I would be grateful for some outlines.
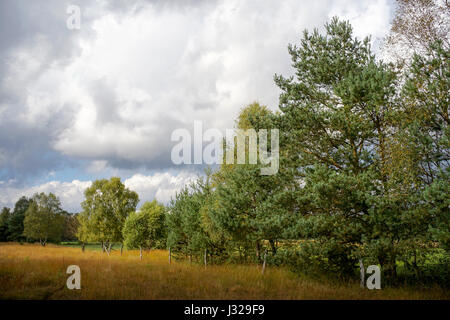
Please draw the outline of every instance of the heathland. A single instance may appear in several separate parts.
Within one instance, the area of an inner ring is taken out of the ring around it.
[[[358,282],[353,281],[345,283],[326,280],[311,279],[299,276],[283,268],[268,266],[263,276],[260,265],[243,265],[227,264],[205,266],[187,261],[168,261],[168,252],[164,250],[152,250],[145,253],[141,262],[138,250],[124,250],[122,256],[119,250],[113,250],[109,255],[98,250],[87,250],[83,252],[78,248],[48,244],[45,248],[39,245],[9,243],[0,245],[0,299],[449,299],[448,292],[438,287],[417,289],[412,287],[388,287],[377,290],[360,289]],[[69,265],[79,265],[81,272],[81,290],[69,290],[66,285],[67,277],[66,270]]]

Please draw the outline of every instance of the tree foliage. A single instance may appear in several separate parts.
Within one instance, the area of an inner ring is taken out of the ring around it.
[[[126,219],[131,212],[134,212],[139,201],[137,193],[126,188],[118,177],[114,177],[109,180],[104,179],[94,181],[90,187],[85,190],[85,199],[81,205],[83,210],[78,216],[79,225],[78,236],[81,241],[99,241],[103,243],[108,251],[111,249],[111,245],[115,242],[123,242],[123,236],[122,231]]]
[[[182,189],[170,203],[167,218],[168,235],[167,242],[167,246],[177,255],[194,257],[200,260],[206,250],[207,254],[212,257],[221,258],[226,257],[226,238],[222,230],[214,225],[211,221],[210,212],[209,208],[215,206],[213,195],[213,187],[211,179],[211,172],[208,170],[206,178],[201,178]]]
[[[391,31],[386,40],[386,44],[391,54],[395,55],[399,59],[404,60],[405,56],[407,57],[414,53],[422,54],[426,52],[430,44],[438,40],[443,41],[448,48],[449,42],[449,36],[448,31],[450,26],[448,17],[450,13],[450,3],[446,0],[396,0],[397,7],[391,27]]]
[[[8,222],[11,216],[11,212],[10,208],[4,207],[1,212],[0,215],[0,242],[7,241],[8,237]]]
[[[52,240],[58,242],[60,241],[63,229],[64,222],[63,209],[62,211],[60,201],[54,194],[50,193],[48,195],[44,193],[34,194],[31,200],[31,202],[25,214],[23,235],[30,239],[39,240],[41,245],[45,246],[48,240]]]
[[[12,214],[8,222],[8,241],[20,241],[24,240],[23,232],[24,230],[24,223],[25,213],[33,200],[26,198],[28,197],[22,196],[15,204],[14,209]]]
[[[145,202],[138,212],[132,212],[127,218],[124,225],[123,232],[124,242],[127,247],[131,249],[140,248],[150,249],[153,248],[164,248],[165,246],[167,232],[165,224],[166,208],[155,200],[151,202]]]

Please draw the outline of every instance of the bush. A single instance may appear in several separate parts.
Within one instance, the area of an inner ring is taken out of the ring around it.
[[[355,275],[357,261],[351,255],[350,247],[335,242],[329,241],[325,243],[318,241],[302,241],[301,243],[293,246],[279,248],[277,254],[268,256],[268,261],[271,265],[282,266],[286,266],[294,272],[298,274],[314,276],[331,276],[340,279],[346,279],[351,276]]]
[[[418,259],[415,266],[410,259],[409,261],[405,259],[398,266],[398,275],[399,281],[408,284],[417,284],[427,286],[431,286],[437,284],[444,288],[450,288],[450,254],[446,251],[439,248],[429,249],[419,252],[420,259]]]

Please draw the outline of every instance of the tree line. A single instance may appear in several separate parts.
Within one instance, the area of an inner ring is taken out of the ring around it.
[[[78,227],[78,223],[76,215],[69,213],[61,208],[61,204],[59,198],[52,193],[47,194],[43,193],[37,193],[30,198],[23,196],[16,202],[13,210],[5,206],[0,213],[0,242],[12,241],[14,242],[35,241],[39,241],[43,247],[49,242],[72,241],[78,240],[76,234]]]
[[[12,213],[10,208],[4,207],[0,214],[0,242],[12,241],[17,242],[38,242],[44,247],[48,242],[59,243],[63,241],[78,241],[83,245],[92,242],[99,242],[103,251],[109,254],[115,244],[121,243],[121,252],[125,244],[130,249],[140,248],[142,257],[142,249],[165,248],[167,235],[166,220],[167,208],[156,200],[145,202],[136,213],[136,207],[139,201],[137,193],[126,188],[118,177],[114,177],[109,180],[96,180],[84,191],[85,199],[81,205],[83,210],[79,213],[71,214],[63,210],[59,198],[52,193],[37,193],[30,198],[23,196],[16,203]]]

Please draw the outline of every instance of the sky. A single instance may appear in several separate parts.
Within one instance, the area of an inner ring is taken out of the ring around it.
[[[319,29],[334,16],[349,20],[354,28],[354,35],[360,38],[371,35],[373,49],[377,51],[389,29],[395,7],[392,0],[221,0],[119,0],[113,1],[69,0],[1,0],[0,5],[0,206],[12,207],[21,195],[30,196],[37,192],[53,192],[60,198],[63,208],[70,212],[79,212],[84,191],[93,180],[119,176],[127,187],[138,193],[142,202],[155,199],[167,204],[179,189],[203,173],[204,165],[174,165],[169,154],[176,143],[171,141],[171,133],[180,127],[193,132],[194,121],[202,121],[204,129],[215,128],[224,131],[232,127],[240,109],[255,101],[277,111],[279,91],[273,80],[275,74],[289,75],[293,73],[287,45],[299,43],[304,29]],[[80,29],[67,28],[68,8],[71,4],[78,6],[81,12]]]

